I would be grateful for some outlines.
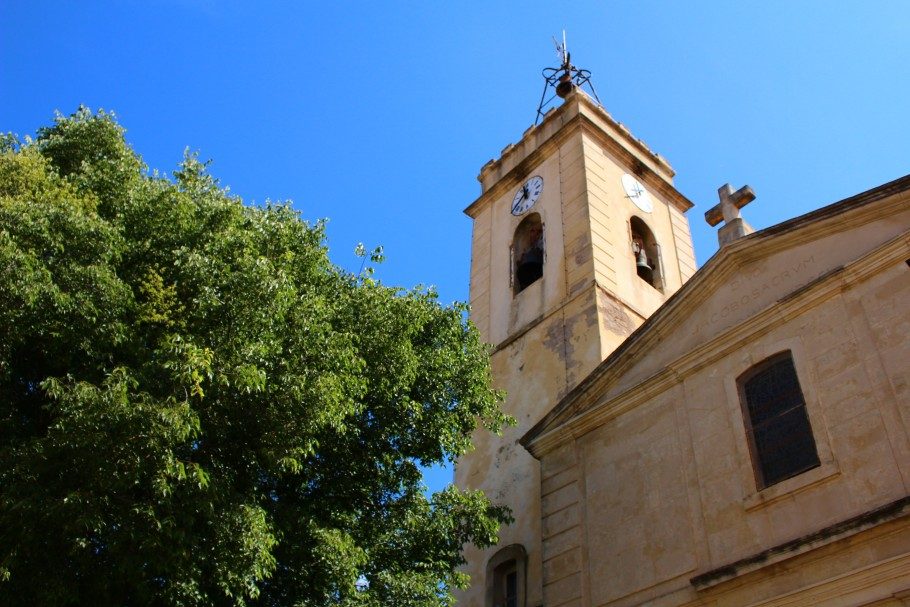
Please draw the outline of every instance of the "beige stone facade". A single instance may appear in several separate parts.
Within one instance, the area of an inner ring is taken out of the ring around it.
[[[482,195],[466,211],[474,220],[471,284],[472,318],[494,349],[492,363],[497,385],[509,392],[505,407],[519,422],[498,438],[478,433],[476,450],[458,462],[455,481],[511,505],[517,522],[503,531],[500,546],[466,554],[474,586],[460,597],[460,605],[476,607],[515,604],[524,607],[660,605],[906,605],[910,597],[910,176],[724,245],[697,273],[685,213],[692,205],[672,187],[672,169],[579,92],[481,171]],[[795,459],[774,454],[798,448],[777,429],[767,430],[749,383],[751,377],[772,377],[754,390],[777,390],[770,366],[790,369],[800,403],[782,415],[803,419],[808,465],[765,481]],[[514,286],[519,223],[534,212],[543,224],[545,257],[541,278],[521,289]],[[543,192],[530,210],[517,216],[509,212],[522,184],[533,175],[543,177]],[[630,179],[648,191],[651,206],[634,204],[627,187]],[[643,257],[636,230],[655,243]],[[781,450],[764,448],[766,435],[785,441]],[[644,259],[654,271],[637,275]]]

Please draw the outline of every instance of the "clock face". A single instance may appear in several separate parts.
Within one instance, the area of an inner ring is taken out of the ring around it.
[[[534,176],[527,180],[517,191],[513,199],[511,207],[511,213],[516,216],[520,215],[528,211],[536,202],[542,192],[543,186],[543,179],[539,176]]]
[[[653,209],[653,204],[649,194],[638,180],[628,174],[623,174],[621,179],[623,188],[628,198],[641,210],[646,213],[651,213]]]

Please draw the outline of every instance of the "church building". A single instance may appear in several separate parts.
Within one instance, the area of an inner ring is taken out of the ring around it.
[[[508,393],[503,408],[518,422],[498,436],[477,432],[474,450],[459,460],[455,476],[459,487],[484,490],[490,498],[511,508],[515,521],[502,529],[498,546],[465,550],[471,587],[459,595],[460,607],[909,606],[910,598],[910,175],[756,232],[740,217],[754,196],[750,187],[720,187],[720,201],[704,218],[719,227],[719,250],[697,270],[687,214],[694,205],[673,186],[674,170],[578,87],[567,56],[558,92],[563,102],[480,170],[481,194],[465,211],[473,222],[470,286],[471,319],[492,348],[493,383]]]

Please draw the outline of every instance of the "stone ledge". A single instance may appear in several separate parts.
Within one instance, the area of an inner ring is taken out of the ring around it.
[[[893,502],[795,539],[778,545],[732,563],[714,569],[691,578],[690,583],[696,590],[700,591],[791,557],[855,534],[887,521],[894,520],[910,514],[910,496],[906,496]]]
[[[793,477],[784,480],[779,483],[748,495],[742,500],[745,511],[750,511],[773,504],[796,493],[799,493],[835,478],[840,472],[837,462],[833,459],[822,461],[820,465],[815,468],[801,473]]]

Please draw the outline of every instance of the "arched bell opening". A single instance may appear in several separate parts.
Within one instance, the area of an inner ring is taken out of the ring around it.
[[[544,228],[539,213],[531,213],[521,221],[515,231],[511,246],[511,272],[513,293],[517,294],[541,278],[543,274],[543,266],[545,259]]]
[[[653,233],[644,221],[634,215],[630,220],[630,234],[632,251],[635,262],[636,273],[639,278],[658,290],[663,291],[664,282],[660,251],[660,247]]]

